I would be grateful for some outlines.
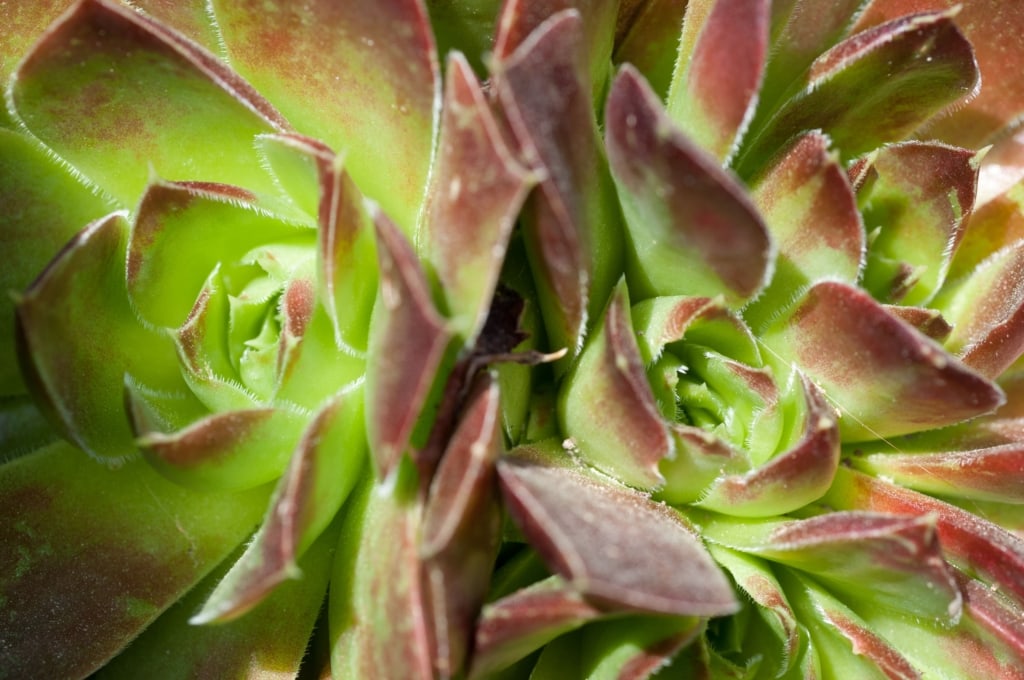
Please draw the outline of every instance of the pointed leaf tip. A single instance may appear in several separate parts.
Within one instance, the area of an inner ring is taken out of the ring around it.
[[[640,74],[627,65],[617,75],[608,98],[606,117],[608,154],[631,241],[633,258],[627,269],[631,290],[642,295],[724,295],[731,306],[738,306],[756,294],[765,282],[774,256],[772,241],[757,210],[738,181],[677,130]]]
[[[510,514],[550,567],[592,599],[618,610],[684,615],[723,615],[736,611],[737,603],[727,580],[674,510],[626,487],[603,481],[572,467],[566,454],[552,443],[515,450],[497,464],[502,491]]]
[[[380,477],[389,480],[409,445],[413,431],[434,382],[453,333],[434,307],[425,275],[411,246],[392,221],[377,209],[373,217],[376,228],[380,284],[370,341],[367,365],[367,427],[370,446]]]

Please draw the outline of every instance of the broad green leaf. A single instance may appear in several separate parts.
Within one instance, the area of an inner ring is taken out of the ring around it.
[[[109,0],[83,0],[50,29],[16,71],[10,93],[16,115],[32,133],[125,206],[133,206],[154,172],[163,177],[235,184],[262,193],[274,193],[273,183],[260,166],[252,140],[256,134],[284,130],[288,123],[246,83],[212,55],[136,11]]]
[[[33,391],[44,404],[53,423],[72,441],[98,459],[125,460],[138,452],[122,400],[126,373],[154,389],[174,392],[184,389],[170,337],[145,328],[136,317],[124,289],[127,224],[122,216],[116,213],[86,226],[67,246],[17,302],[23,366]]]
[[[421,0],[349,1],[342,5],[332,0],[315,0],[299,3],[282,0],[216,0],[211,3],[232,66],[278,106],[299,132],[321,140],[345,158],[345,168],[363,193],[379,203],[410,238],[414,232],[428,177],[440,91],[439,70],[427,12]]]
[[[325,596],[337,531],[326,534],[301,560],[302,578],[282,584],[248,616],[230,622],[207,626],[195,626],[189,618],[221,579],[233,560],[228,559],[162,615],[109,664],[96,673],[96,680],[134,680],[140,677],[160,678],[164,680],[186,680],[203,677],[220,678],[295,677],[306,660],[310,637]]]
[[[0,215],[0,247],[6,255],[0,270],[0,395],[15,395],[24,392],[25,387],[18,372],[14,346],[14,303],[8,293],[24,291],[67,241],[89,222],[109,212],[112,206],[95,195],[72,170],[63,165],[37,144],[23,136],[7,130],[0,130],[0,202],[5,206]],[[18,3],[18,7],[27,7],[33,3]]]
[[[254,528],[265,506],[269,489],[262,488],[239,494],[195,493],[167,481],[141,461],[131,461],[114,470],[100,465],[69,445],[58,443],[0,467],[0,491],[4,521],[0,525],[0,590],[5,597],[0,616],[0,668],[11,677],[85,677],[105,663],[239,545]]]

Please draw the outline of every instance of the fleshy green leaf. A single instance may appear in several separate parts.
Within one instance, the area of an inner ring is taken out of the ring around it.
[[[828,278],[852,284],[857,281],[865,248],[864,229],[851,186],[835,154],[828,151],[828,139],[818,131],[803,134],[775,159],[754,183],[752,195],[778,248],[778,255],[770,284],[744,312],[744,318],[755,328],[761,328],[767,319],[791,302],[795,293],[816,282]]]
[[[22,363],[36,396],[42,400],[55,425],[71,440],[95,457],[116,460],[134,456],[137,451],[122,400],[126,372],[153,388],[169,391],[184,390],[170,338],[142,327],[133,313],[124,289],[127,225],[120,214],[114,214],[86,226],[65,248],[18,301],[17,307]]]
[[[816,57],[830,48],[843,37],[859,10],[873,0],[836,0],[832,2],[819,2],[815,0],[775,0],[772,4],[772,40],[770,48],[771,55],[759,96],[759,108],[754,125],[759,127],[765,116],[776,109],[781,99],[793,85],[799,86],[806,69]]]
[[[24,392],[24,387],[17,366],[14,347],[14,304],[7,292],[24,290],[67,241],[87,223],[109,212],[112,207],[96,196],[67,168],[63,166],[37,145],[23,136],[7,130],[0,130],[0,203],[5,207],[0,214],[0,248],[6,255],[0,271],[0,395],[14,395]],[[18,3],[17,10],[30,6],[34,7],[36,3]],[[18,21],[19,17],[4,16],[6,21]],[[10,23],[5,30],[13,30]]]
[[[943,549],[953,563],[969,569],[1019,601],[1024,601],[1024,540],[972,513],[924,495],[854,471],[841,468],[836,474],[836,482],[825,498],[825,502],[842,509],[854,508],[864,510],[914,516],[930,514],[936,517],[939,538]]]
[[[992,411],[1005,400],[997,386],[965,366],[933,342],[890,314],[862,291],[837,282],[823,282],[812,287],[793,309],[792,314],[778,320],[761,338],[777,358],[793,363],[822,386],[841,412],[840,424],[844,442],[874,439],[944,426]]]
[[[377,233],[377,250],[381,281],[370,339],[367,369],[367,425],[369,445],[380,478],[389,479],[403,456],[441,364],[452,334],[433,306],[424,273],[411,247],[391,221],[379,211],[374,217]]]
[[[128,249],[127,284],[132,303],[143,319],[157,326],[176,327],[185,321],[197,298],[203,283],[218,263],[239,264],[251,249],[273,242],[312,242],[312,232],[284,222],[260,209],[253,196],[244,190],[226,186],[156,182],[148,188],[139,206]]]
[[[620,2],[614,58],[616,64],[630,63],[643,75],[660,97],[664,98],[668,93],[675,66],[680,36],[679,32],[688,0],[634,0],[630,2]]]
[[[632,246],[626,272],[633,295],[642,298],[657,295],[724,295],[730,306],[737,306],[754,295],[766,281],[772,257],[772,243],[759,214],[740,184],[679,132],[668,119],[656,97],[637,72],[627,65],[614,80],[606,113],[608,152]]]
[[[1024,241],[996,252],[987,259],[967,278],[954,284],[943,291],[934,303],[954,327],[945,344],[947,349],[958,356],[969,367],[990,378],[997,377],[1019,358],[1024,349]]]
[[[582,46],[583,51],[579,56],[589,68],[589,78],[584,77],[584,82],[591,82],[595,96],[602,91],[609,74],[609,66],[615,33],[619,2],[607,0],[509,0],[503,3],[495,30],[494,55],[499,59],[506,59],[519,49],[542,24],[559,12],[572,9],[580,13],[582,31],[576,39],[581,40],[580,44],[572,47],[573,51]]]
[[[575,629],[587,622],[601,616],[601,610],[587,601],[577,589],[558,576],[554,576],[519,590],[485,606],[476,627],[473,657],[470,678],[486,677],[535,651],[562,634]]]
[[[375,237],[372,222],[364,206],[362,195],[342,166],[340,159],[334,159],[330,162],[318,159],[320,184],[318,245],[317,252],[317,277],[320,300],[332,324],[336,344],[357,353],[365,352],[367,346],[369,327],[368,320],[375,300],[378,277],[377,269],[372,266],[377,261]]]
[[[879,299],[917,305],[927,303],[944,282],[950,261],[962,237],[974,203],[978,171],[978,158],[972,151],[934,143],[906,142],[881,148],[871,159],[869,169],[871,176],[864,218],[866,230],[873,234],[863,285]]]
[[[956,622],[961,612],[961,596],[950,567],[943,561],[935,516],[904,517],[873,512],[833,512],[803,520],[738,521],[715,515],[694,516],[706,539],[733,549],[809,572],[822,583],[855,599],[865,599],[896,610]]]
[[[337,531],[327,533],[300,561],[303,578],[282,584],[247,617],[214,626],[190,625],[190,616],[202,603],[207,594],[224,576],[224,570],[232,563],[230,558],[146,629],[140,637],[94,676],[97,680],[134,680],[140,677],[167,678],[247,678],[265,676],[295,677],[306,656],[311,634],[325,595]]]
[[[780,515],[796,510],[818,499],[828,490],[839,462],[840,444],[838,425],[834,411],[826,400],[824,393],[811,382],[801,377],[806,408],[801,437],[797,444],[759,467],[743,474],[722,475],[714,482],[695,505],[731,515],[745,517]]]
[[[570,10],[558,13],[542,23],[516,49],[495,65],[494,85],[501,107],[528,166],[544,176],[523,210],[523,231],[550,342],[555,348],[568,347],[572,355],[579,349],[589,317],[597,316],[621,273],[621,234],[610,181],[600,145],[586,73],[585,23],[578,12]]]
[[[427,255],[439,280],[453,327],[471,345],[484,323],[514,226],[524,198],[536,179],[522,167],[508,147],[481,88],[464,57],[457,54],[449,58],[447,69],[448,78],[442,117],[438,156],[433,171],[430,199],[427,207],[423,235]]]
[[[329,621],[332,650],[332,674],[339,678],[401,678],[411,680],[432,680],[434,676],[430,640],[432,623],[426,616],[420,559],[418,554],[420,530],[422,525],[420,505],[407,498],[404,475],[412,465],[404,465],[399,474],[396,492],[387,491],[371,483],[364,484],[354,495],[347,506],[332,577],[329,601]]]
[[[364,194],[379,202],[409,236],[413,233],[427,182],[439,96],[439,70],[427,12],[420,0],[346,2],[343,7],[333,0],[314,0],[302,3],[255,0],[215,0],[212,4],[232,66],[279,106],[299,131],[321,140],[345,158],[345,167]]]
[[[743,178],[753,175],[791,138],[807,130],[822,129],[832,140],[844,162],[885,143],[903,139],[936,113],[972,93],[978,83],[978,73],[971,47],[946,12],[905,16],[849,38],[817,58],[808,71],[805,88],[785,103],[762,127],[749,137],[738,157],[736,169]]]
[[[4,521],[0,525],[0,586],[5,598],[0,615],[0,668],[13,677],[84,677],[105,663],[169,606],[175,602],[248,535],[265,507],[268,488],[239,494],[197,494],[166,481],[140,461],[129,462],[114,471],[98,464],[67,444],[59,443],[0,467],[0,496]]]
[[[499,462],[498,469],[507,510],[548,565],[594,601],[616,609],[679,615],[719,615],[734,612],[737,606],[726,580],[675,511],[638,492],[588,474],[567,464],[568,456],[551,443],[518,448]],[[659,554],[659,560],[636,561],[636,554]]]
[[[825,677],[844,678],[870,678],[896,680],[921,680],[921,674],[892,644],[879,635],[855,613],[811,580],[798,577],[791,577],[786,581],[793,584],[788,590],[795,608],[809,631],[813,647]]]
[[[704,621],[696,617],[660,617],[628,617],[617,620],[597,622],[584,628],[581,633],[581,676],[593,680],[645,680],[666,664],[681,649],[704,630]]]
[[[154,171],[163,177],[237,184],[259,192],[273,192],[273,184],[260,166],[253,142],[254,135],[287,128],[285,120],[245,82],[212,55],[136,11],[109,0],[83,0],[48,31],[15,73],[11,95],[16,114],[29,130],[127,207],[134,204]]]
[[[684,37],[666,107],[668,115],[678,126],[680,130],[714,158],[724,162],[734,153],[754,112],[768,54],[770,7],[768,0],[689,0],[682,30]]]
[[[220,413],[209,416],[177,432],[165,433],[149,428],[150,424],[136,416],[134,424],[139,436],[137,443],[150,463],[162,474],[183,485],[208,490],[238,490],[250,488],[272,481],[282,474],[301,434],[307,416],[283,409],[261,408]]]
[[[299,559],[328,526],[359,479],[365,453],[365,443],[362,439],[363,413],[360,392],[353,391],[338,396],[324,407],[306,428],[276,489],[268,515],[243,554],[205,601],[200,612],[189,620],[194,624],[225,621],[240,616],[259,604],[286,579],[306,579],[298,563]],[[330,534],[332,546],[337,536]]]
[[[672,452],[673,446],[666,425],[658,411],[642,362],[630,319],[628,299],[624,284],[616,289],[603,317],[585,346],[580,358],[562,384],[558,405],[558,415],[563,431],[572,437],[571,445],[583,460],[629,485],[648,490],[662,485],[665,481],[658,469],[658,463]]]

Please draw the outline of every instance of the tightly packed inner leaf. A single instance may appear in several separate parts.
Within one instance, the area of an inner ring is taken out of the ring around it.
[[[0,282],[0,484],[0,677],[378,677],[386,680],[700,677],[719,678],[1024,678],[1024,287],[1019,29],[1024,8],[991,0],[841,0],[505,0],[267,1],[49,0],[0,8],[0,71],[7,89],[0,121],[0,242],[7,258]]]

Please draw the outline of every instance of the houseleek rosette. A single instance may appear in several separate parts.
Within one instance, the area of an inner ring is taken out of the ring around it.
[[[584,3],[162,2],[33,2],[4,10],[9,33],[0,70],[9,80],[0,136],[1,239],[14,256],[0,280],[14,294],[1,352],[0,676],[211,677],[313,674],[352,677],[1019,677],[1024,661],[1024,571],[1020,354],[1024,348],[1020,183],[1024,174],[1015,122],[1024,99],[1012,65],[1021,62],[1022,11],[1003,3],[712,0]]]

